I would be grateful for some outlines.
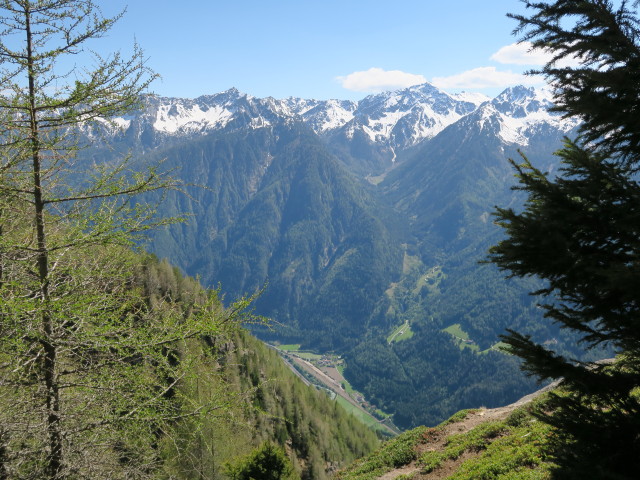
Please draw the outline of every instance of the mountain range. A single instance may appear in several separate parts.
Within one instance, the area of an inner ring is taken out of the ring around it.
[[[107,161],[116,152],[132,151],[136,162],[160,163],[183,183],[183,192],[167,191],[158,211],[164,215],[186,215],[186,221],[154,233],[146,248],[221,291],[230,298],[262,290],[255,309],[273,320],[274,328],[254,330],[264,340],[301,343],[306,348],[343,354],[347,361],[345,375],[375,406],[394,415],[394,422],[402,427],[436,423],[461,408],[484,405],[489,407],[511,402],[534,387],[518,372],[517,360],[497,350],[498,336],[509,326],[562,348],[571,348],[566,334],[540,322],[541,313],[527,292],[536,288],[536,281],[507,281],[494,267],[478,263],[501,234],[490,219],[494,206],[518,205],[523,199],[511,187],[515,181],[507,158],[517,158],[519,149],[552,175],[558,161],[552,156],[565,135],[574,136],[578,123],[550,112],[551,93],[521,86],[508,89],[493,99],[473,94],[451,95],[428,84],[370,96],[358,101],[255,98],[234,89],[193,99],[145,97],[141,108],[125,117],[110,119],[85,130],[86,136],[104,140],[84,153],[94,161]],[[409,328],[401,340],[389,336],[402,324]]]

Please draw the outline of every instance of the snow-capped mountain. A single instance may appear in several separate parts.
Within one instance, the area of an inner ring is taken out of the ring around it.
[[[234,89],[193,99],[169,98],[154,96],[146,97],[143,108],[126,117],[113,119],[101,127],[110,137],[137,138],[145,151],[176,140],[186,139],[214,132],[262,128],[283,122],[303,123],[336,151],[351,151],[350,155],[363,160],[374,171],[381,171],[387,168],[400,152],[433,138],[446,128],[458,122],[476,122],[506,144],[527,146],[532,134],[556,131],[568,132],[579,123],[575,120],[563,120],[559,114],[549,112],[552,102],[551,92],[518,86],[508,89],[493,99],[477,94],[448,94],[429,83],[404,89],[369,96],[358,102],[339,100],[325,100],[256,98]]]
[[[294,98],[279,100],[270,97],[262,99],[250,96],[233,89],[213,95],[202,96],[195,99],[165,98],[151,96],[147,98],[145,108],[132,118],[114,119],[117,126],[126,129],[133,124],[138,128],[151,127],[157,133],[170,136],[206,133],[226,128],[232,123],[238,128],[267,126],[277,119],[287,119],[302,121],[320,136],[340,134],[350,139],[359,131],[365,134],[372,143],[399,148],[404,148],[414,145],[427,138],[432,138],[444,128],[477,108],[479,98],[473,97],[476,101],[445,93],[428,83],[402,90],[369,96],[359,102],[336,100],[323,101]]]
[[[257,312],[282,324],[287,342],[304,342],[319,349],[353,351],[355,346],[380,347],[386,361],[410,366],[432,348],[432,352],[448,351],[447,358],[459,359],[447,366],[456,371],[468,368],[456,343],[450,343],[442,327],[462,322],[484,351],[492,346],[499,331],[531,321],[538,308],[513,303],[528,296],[517,284],[504,285],[477,265],[497,236],[490,214],[494,205],[519,205],[521,192],[511,190],[515,178],[507,158],[517,158],[519,146],[536,165],[551,173],[558,163],[551,153],[561,146],[562,136],[577,125],[547,110],[552,105],[549,93],[522,87],[508,89],[494,99],[470,94],[451,95],[426,84],[370,96],[360,101],[256,98],[234,89],[194,99],[147,97],[141,110],[98,127],[112,136],[111,142],[86,142],[91,146],[82,152],[93,163],[110,160],[115,153],[132,151],[141,163],[163,161],[162,168],[175,173],[187,195],[168,191],[158,210],[160,216],[188,212],[187,222],[153,232],[150,245],[156,255],[167,258],[208,285],[223,285],[225,298],[234,298],[269,287],[256,303]],[[402,359],[386,340],[388,329],[411,315],[415,319],[414,352]],[[437,379],[434,388],[442,392],[442,406],[454,395],[467,396],[468,386],[451,393],[447,376]],[[375,382],[387,380],[363,363],[362,371]],[[422,282],[438,271],[446,281]],[[499,395],[516,391],[516,384],[506,384]],[[494,396],[493,391],[478,397],[478,404]],[[439,311],[437,321],[422,321]],[[492,377],[478,373],[479,384]],[[477,362],[493,360],[488,356],[478,356]],[[480,365],[478,372],[491,371]]]
[[[257,128],[269,125],[278,118],[294,118],[295,114],[286,102],[276,100],[270,97],[264,99],[256,98],[240,92],[235,88],[213,95],[202,96],[195,99],[168,98],[151,96],[147,98],[145,107],[139,114],[143,122],[151,125],[156,132],[168,135],[186,135],[206,133],[223,129],[233,123],[237,123],[239,127],[248,127]]]
[[[473,116],[480,124],[482,128],[491,126],[492,133],[498,136],[504,143],[522,146],[528,145],[531,138],[535,135],[552,131],[567,133],[579,125],[580,121],[574,118],[570,119],[563,119],[559,113],[549,111],[553,104],[551,93],[545,89],[538,90],[521,86],[507,89],[491,101],[480,106]]]
[[[431,138],[448,126],[476,109],[477,103],[459,99],[440,90],[428,83],[406,89],[369,96],[359,102],[353,119],[342,128],[342,132],[349,138],[353,138],[357,130],[364,132],[373,143],[388,145],[395,150],[410,147],[425,139]]]
[[[111,138],[124,137],[132,137],[140,140],[144,137],[143,143],[152,149],[174,139],[189,138],[227,129],[237,130],[247,128],[252,129],[266,127],[276,122],[298,119],[294,103],[274,99],[270,97],[262,99],[250,96],[234,88],[214,95],[205,95],[194,99],[172,98],[150,95],[144,98],[142,108],[125,117],[116,118],[101,122],[101,134]]]

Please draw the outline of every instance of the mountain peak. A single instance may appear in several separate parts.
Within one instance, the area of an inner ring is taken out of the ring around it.
[[[492,100],[492,98],[488,96],[481,93],[475,92],[469,92],[464,91],[454,94],[450,94],[452,98],[462,101],[474,104],[474,105],[479,106],[484,103]]]
[[[529,144],[529,140],[535,135],[550,128],[564,133],[568,132],[579,124],[579,120],[573,119],[563,119],[561,115],[550,110],[553,105],[553,98],[548,90],[519,85],[508,88],[492,100],[481,105],[466,121],[469,126],[476,123],[481,131],[488,129],[506,144],[525,146]]]
[[[511,87],[505,90],[495,98],[491,102],[500,113],[507,114],[515,118],[523,118],[537,112],[548,112],[549,108],[553,106],[552,100],[548,92],[530,87],[520,86]]]
[[[536,94],[536,89],[533,87],[527,87],[523,85],[518,85],[507,88],[496,97],[496,100],[501,98],[512,100],[512,101],[521,99],[526,98],[534,97]]]
[[[114,135],[134,124],[142,131],[142,122],[146,123],[163,136],[198,135],[226,128],[256,128],[272,125],[282,120],[303,122],[320,136],[342,137],[346,143],[358,137],[372,148],[383,148],[383,158],[394,159],[397,153],[435,136],[447,127],[476,111],[482,113],[480,123],[499,128],[501,138],[508,143],[526,144],[528,133],[534,125],[550,124],[567,131],[575,126],[575,122],[562,121],[561,117],[548,111],[553,104],[553,97],[550,92],[520,85],[508,88],[494,99],[475,93],[450,94],[429,83],[424,83],[406,88],[367,96],[358,102],[346,100],[315,100],[290,97],[283,100],[271,97],[255,98],[233,87],[225,91],[192,99],[169,98],[150,96],[138,122],[134,117],[115,120],[120,129],[113,129]],[[496,119],[486,124],[489,117]]]
[[[476,109],[478,104],[456,98],[429,83],[425,83],[402,89],[368,96],[359,102],[352,124],[348,125],[348,134],[352,137],[358,129],[368,136],[373,143],[387,145],[394,150],[408,148],[426,139],[433,137],[445,128]]]
[[[430,83],[426,82],[425,83],[417,85],[412,86],[405,89],[404,90],[408,92],[413,92],[418,93],[425,96],[436,96],[445,95],[449,96],[449,94]]]

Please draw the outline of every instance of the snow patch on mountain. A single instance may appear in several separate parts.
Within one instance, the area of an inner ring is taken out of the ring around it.
[[[438,114],[427,106],[424,106],[422,110],[415,119],[415,123],[414,134],[411,138],[411,144],[415,144],[424,139],[434,137],[448,126],[456,122],[465,115],[453,109],[449,110],[444,114]]]
[[[188,106],[178,103],[174,103],[167,105],[160,105],[156,113],[155,120],[153,124],[154,129],[161,132],[174,134],[180,131],[196,131],[205,129],[222,128],[232,119],[233,115],[232,111],[222,106],[218,105],[203,109],[201,105],[195,104]]]
[[[372,142],[383,142],[390,138],[393,129],[400,119],[402,119],[408,112],[396,111],[394,112],[385,112],[380,118],[374,119],[369,119],[368,123],[362,126],[364,132],[368,135]]]
[[[528,145],[528,139],[536,128],[542,124],[547,124],[558,130],[566,133],[580,123],[578,120],[569,121],[561,119],[559,115],[554,115],[547,111],[541,109],[531,113],[524,117],[510,117],[500,113],[501,121],[501,126],[499,134],[500,138],[507,143],[514,143],[524,146]]]
[[[301,108],[297,113],[302,116],[303,121],[311,127],[316,133],[320,134],[339,129],[354,118],[354,114],[357,108],[357,103],[349,101],[332,100],[328,100],[323,102],[315,101],[315,104],[303,110]]]
[[[459,92],[461,93],[451,94],[451,97],[459,101],[471,103],[477,106],[479,106],[487,101],[491,101],[491,97],[478,92]]]
[[[490,128],[505,144],[515,144],[521,146],[527,146],[531,137],[539,130],[545,126],[566,134],[581,123],[578,118],[563,119],[560,113],[549,111],[553,104],[553,97],[548,90],[539,90],[518,86],[506,90],[490,102],[483,104],[479,109],[479,126],[481,131]]]
[[[101,126],[107,131],[110,136],[126,131],[130,126],[132,122],[131,118],[117,117],[113,117],[108,120],[100,117],[96,117],[94,121]],[[81,124],[81,130],[83,130],[87,135],[91,136],[91,129],[84,128]]]
[[[123,131],[125,131],[130,127],[131,123],[131,119],[128,119],[120,117],[112,118],[112,122],[116,125],[116,127]]]

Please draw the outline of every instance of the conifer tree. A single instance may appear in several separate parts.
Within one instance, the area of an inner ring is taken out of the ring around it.
[[[512,276],[541,278],[547,285],[535,293],[545,299],[545,315],[564,328],[575,331],[586,350],[606,345],[618,354],[614,363],[582,362],[558,354],[512,330],[504,339],[512,352],[522,358],[524,370],[542,379],[560,379],[565,393],[553,395],[553,414],[540,413],[540,417],[558,428],[550,452],[558,465],[557,478],[636,478],[640,468],[640,186],[637,175],[640,157],[640,25],[637,13],[627,2],[614,3],[606,0],[561,0],[550,2],[524,2],[533,15],[510,15],[520,23],[516,31],[537,48],[547,49],[554,57],[540,72],[546,76],[554,91],[557,111],[583,120],[579,139],[567,140],[558,153],[562,166],[555,177],[540,171],[524,157],[521,163],[511,161],[517,172],[519,188],[528,195],[523,211],[497,207],[497,223],[506,230],[507,238],[490,249],[489,259]],[[574,67],[568,60],[580,62]]]
[[[131,170],[127,158],[97,165],[78,159],[80,133],[134,108],[155,75],[145,65],[145,58],[136,45],[130,58],[119,53],[103,57],[90,53],[94,41],[104,35],[120,17],[106,18],[93,0],[4,0],[0,1],[0,307],[0,475],[4,478],[110,478],[143,478],[153,476],[162,465],[162,440],[179,419],[205,413],[216,405],[187,405],[180,393],[189,387],[190,352],[202,353],[190,339],[214,335],[247,304],[242,302],[224,314],[214,296],[201,292],[180,309],[166,296],[151,304],[140,278],[139,259],[130,250],[134,236],[155,224],[152,208],[136,200],[137,195],[171,186],[155,166],[141,172]],[[86,67],[73,65],[77,61],[86,62]]]

